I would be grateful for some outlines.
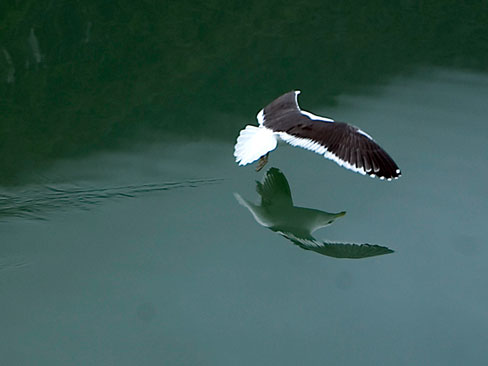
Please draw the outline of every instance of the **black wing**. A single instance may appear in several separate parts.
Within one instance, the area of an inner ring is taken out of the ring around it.
[[[308,112],[302,111],[298,105],[297,98],[300,91],[291,91],[278,98],[263,109],[257,117],[264,126],[280,134],[281,139],[289,143],[318,153],[353,171],[386,179],[398,178],[401,174],[400,169],[390,156],[367,134],[363,131],[346,123],[336,122],[328,118],[316,116]]]
[[[311,116],[317,120],[329,122],[333,122],[333,119],[312,115],[311,113],[303,111],[299,107],[297,98],[301,91],[291,91],[276,99],[258,113],[258,121],[266,127],[274,131],[284,131],[298,123],[307,123],[311,121]]]
[[[369,135],[357,128],[347,124],[338,122],[332,123],[327,123],[311,120],[307,123],[301,123],[290,128],[281,135],[282,139],[296,146],[300,146],[305,148],[322,154],[327,158],[334,160],[340,165],[357,172],[386,179],[398,178],[401,174],[400,170],[397,165],[385,150],[380,147]]]

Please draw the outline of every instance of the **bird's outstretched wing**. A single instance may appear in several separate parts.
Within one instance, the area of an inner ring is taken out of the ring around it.
[[[338,243],[332,243],[322,242],[322,246],[310,248],[305,248],[330,257],[339,258],[358,259],[382,255],[393,253],[394,251],[386,247],[381,246],[377,245],[367,244]]]
[[[400,169],[390,156],[365,132],[351,125],[340,122],[335,122],[331,119],[314,115],[310,112],[302,111],[297,103],[298,91],[292,91],[278,98],[263,109],[258,115],[259,123],[278,134],[280,138],[291,145],[301,147],[316,152],[346,168],[361,174],[366,174],[388,180],[398,178],[401,174]]]
[[[384,179],[398,178],[401,173],[398,167],[391,157],[368,135],[359,129],[345,123],[336,122],[332,123],[325,123],[311,120],[305,123],[300,123],[284,131],[280,134],[280,138],[292,145],[301,147],[316,152],[346,168],[362,174],[366,174]]]
[[[273,167],[268,170],[263,183],[256,181],[256,189],[261,198],[261,205],[264,207],[272,205],[278,205],[291,206],[293,205],[290,187],[286,178],[282,172],[278,169]]]
[[[301,248],[307,250],[313,251],[317,253],[331,257],[337,258],[358,259],[388,254],[393,253],[394,251],[386,247],[370,244],[360,244],[350,243],[330,242],[320,241],[316,239],[312,239],[295,235],[291,233],[280,232],[280,234]]]

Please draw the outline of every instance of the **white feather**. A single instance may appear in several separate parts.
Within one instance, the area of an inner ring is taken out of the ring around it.
[[[317,120],[327,122],[334,122],[334,120],[329,118],[324,117],[315,115],[311,113],[306,111],[300,110],[300,112],[301,114],[306,116],[313,120]]]
[[[333,153],[329,151],[326,147],[310,139],[305,138],[301,138],[288,134],[284,132],[280,132],[279,137],[284,141],[294,146],[298,146],[317,153],[324,156],[326,158],[335,161],[337,164],[355,172],[365,175],[367,173],[363,167],[357,167],[342,159]]]
[[[357,129],[357,132],[361,134],[369,139],[374,141],[372,137],[368,134],[362,130],[361,129]]]
[[[241,130],[235,146],[234,154],[236,161],[239,165],[246,165],[255,161],[277,147],[277,137],[273,131],[263,126],[258,127],[247,125],[245,129]]]

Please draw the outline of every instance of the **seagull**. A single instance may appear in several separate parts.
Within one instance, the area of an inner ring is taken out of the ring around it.
[[[263,182],[256,182],[256,189],[261,198],[261,203],[257,205],[241,197],[238,193],[234,193],[236,200],[243,206],[247,208],[259,224],[286,238],[296,245],[303,249],[308,250],[331,257],[356,259],[392,253],[391,249],[377,245],[334,242],[328,241],[319,241],[311,235],[314,231],[332,224],[339,218],[343,217],[347,212],[331,213],[315,209],[295,206],[292,199],[290,187],[284,174],[278,168],[270,168],[266,174]]]
[[[238,164],[242,166],[252,163],[259,159],[257,171],[261,170],[267,162],[268,154],[276,148],[279,141],[310,150],[334,161],[341,166],[358,173],[390,181],[401,177],[401,172],[397,165],[384,149],[380,147],[369,134],[354,126],[325,117],[318,116],[301,109],[298,104],[299,89],[287,93],[279,97],[258,112],[257,117],[259,126],[248,125],[240,131],[234,151],[234,155]]]
[[[240,204],[248,209],[259,224],[283,235],[288,233],[294,237],[312,241],[314,240],[312,233],[317,230],[331,224],[337,219],[344,216],[346,212],[333,213],[307,208],[295,206],[292,199],[291,192],[287,179],[279,169],[275,168],[270,168],[266,174],[263,183],[256,181],[256,190],[261,198],[261,205],[256,205],[243,198],[237,193],[233,194]]]

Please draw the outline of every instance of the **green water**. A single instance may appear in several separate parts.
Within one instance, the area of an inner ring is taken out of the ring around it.
[[[435,1],[304,2],[250,1],[238,6],[216,1],[129,2],[4,2],[0,7],[0,358],[5,365],[477,365],[487,363],[488,299],[487,195],[488,91],[488,4]],[[232,156],[236,135],[245,124],[254,124],[257,111],[280,94],[299,88],[302,108],[357,125],[374,137],[393,157],[404,173],[398,181],[384,182],[355,174],[311,152],[283,145],[273,152],[263,172],[236,165]],[[294,204],[286,211],[269,211],[264,219],[287,223],[267,228],[235,196],[260,205],[255,181],[262,182],[271,167],[279,169],[287,181]],[[332,213],[347,212],[327,227],[313,232],[313,239],[327,247],[307,251],[296,238],[311,211],[295,211],[292,206]],[[297,235],[284,236],[285,227]]]

